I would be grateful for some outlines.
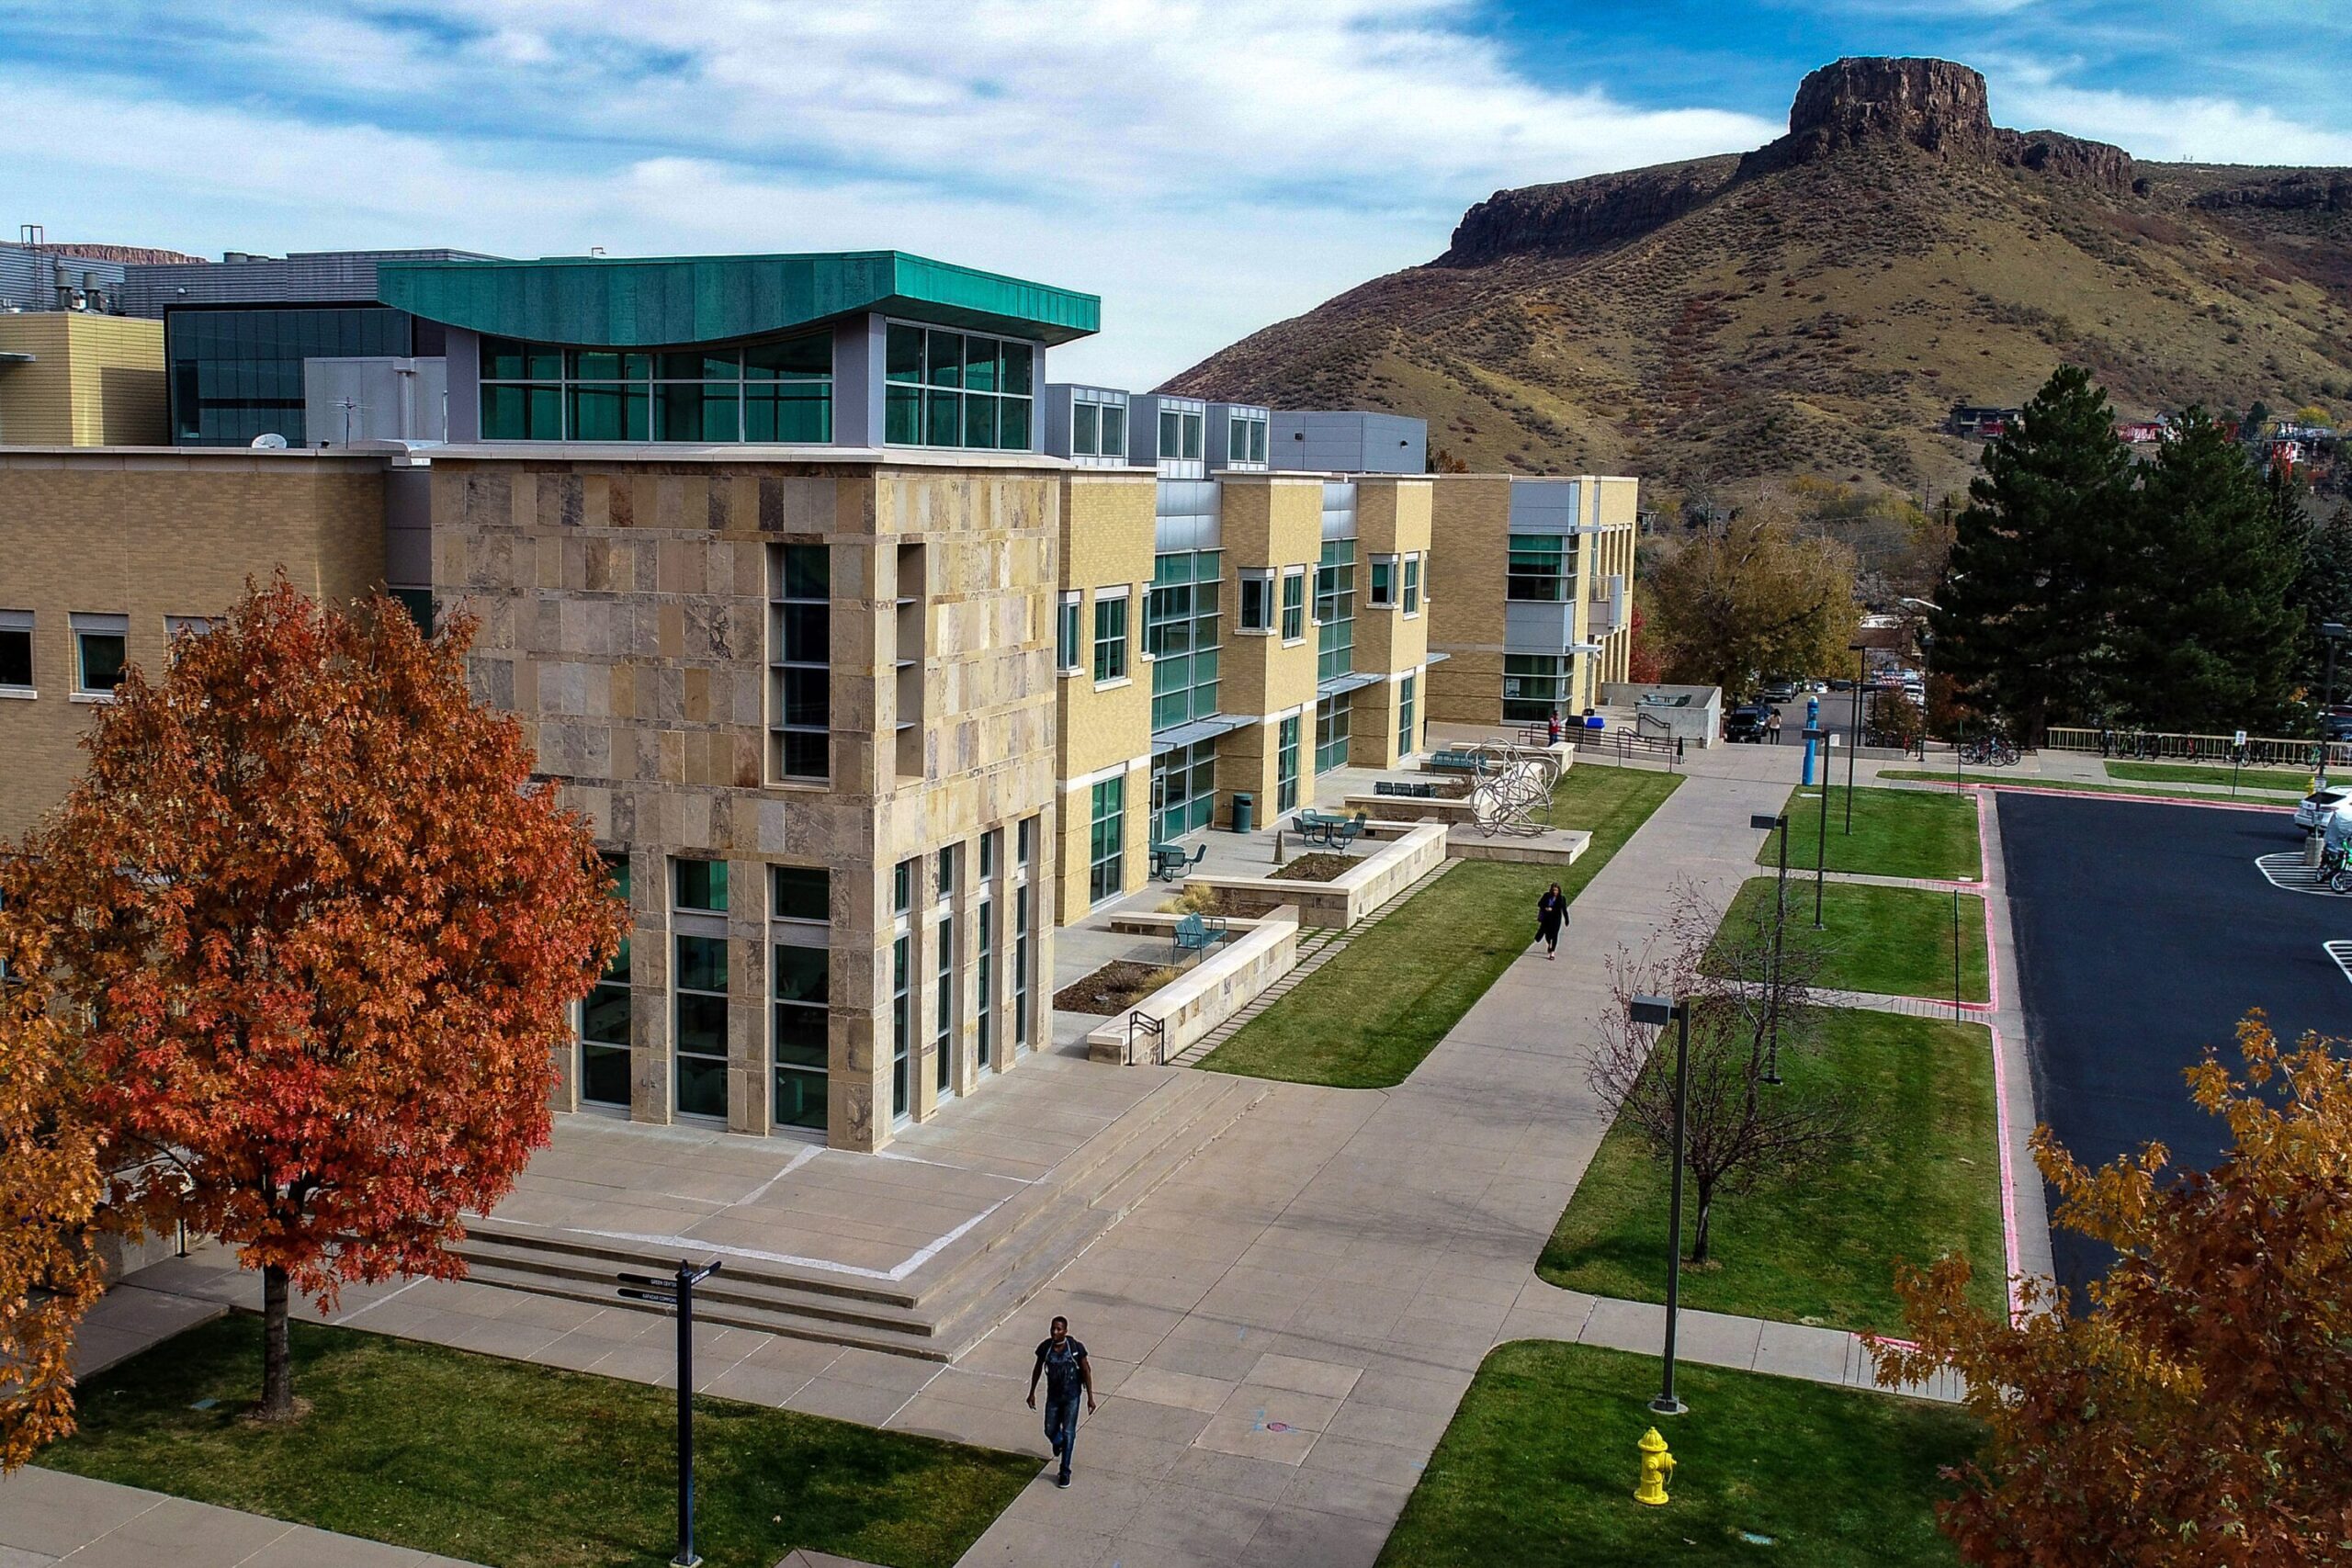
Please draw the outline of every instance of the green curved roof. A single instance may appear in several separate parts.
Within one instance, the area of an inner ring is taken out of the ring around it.
[[[379,299],[419,317],[491,335],[582,346],[647,346],[688,344],[760,336],[869,310],[1058,344],[1100,331],[1100,298],[890,251],[859,253],[649,258],[545,258],[534,261],[388,262],[378,264]]]

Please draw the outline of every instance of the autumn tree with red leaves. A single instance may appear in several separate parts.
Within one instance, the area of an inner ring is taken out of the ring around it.
[[[1898,1274],[1913,1348],[1889,1342],[1875,1348],[1883,1381],[1915,1383],[1950,1365],[1967,1380],[1969,1405],[1989,1434],[1976,1461],[1956,1476],[1962,1495],[1939,1507],[1942,1525],[1969,1562],[1990,1568],[2309,1568],[2352,1562],[2352,1064],[2338,1043],[2312,1036],[2282,1050],[2257,1012],[2239,1026],[2242,1077],[2211,1055],[2188,1075],[2196,1104],[2228,1122],[2233,1147],[2213,1169],[2163,1177],[2168,1156],[2160,1145],[2094,1172],[2079,1165],[2041,1128],[2032,1145],[2041,1169],[2061,1197],[2053,1222],[2115,1247],[2119,1259],[2089,1290],[2089,1312],[2073,1316],[2064,1292],[2027,1280],[2025,1308],[2015,1323],[1970,1306],[1963,1259]]]
[[[472,625],[459,621],[430,642],[387,596],[335,609],[308,602],[281,578],[248,593],[208,635],[178,639],[160,681],[130,671],[87,738],[88,770],[62,806],[27,840],[8,890],[45,928],[49,967],[67,1012],[87,1019],[70,1043],[113,1173],[108,1202],[126,1224],[178,1222],[230,1244],[264,1280],[264,1418],[295,1414],[287,1341],[291,1291],[334,1309],[341,1284],[404,1276],[460,1277],[461,1215],[494,1206],[550,1132],[549,1096],[572,1002],[585,993],[618,942],[623,919],[583,822],[531,776],[533,758],[515,718],[474,705],[464,670]]]

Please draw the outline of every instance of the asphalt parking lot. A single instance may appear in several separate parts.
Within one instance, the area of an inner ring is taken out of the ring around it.
[[[2352,938],[2352,897],[2317,896],[2276,888],[2256,869],[2255,857],[2300,846],[2289,814],[2001,793],[1997,798],[2007,885],[2016,920],[2022,1004],[2033,1043],[2038,1112],[2079,1160],[2098,1166],[2152,1140],[2164,1141],[2179,1166],[2213,1164],[2227,1134],[2222,1123],[2190,1104],[2181,1075],[2212,1043],[2233,1063],[2234,1025],[2248,1010],[2261,1007],[2282,1039],[2311,1030],[2352,1037],[2352,983],[2322,949],[2323,941]],[[2107,1249],[2062,1230],[2052,1236],[2059,1281],[2075,1289],[2106,1268]]]

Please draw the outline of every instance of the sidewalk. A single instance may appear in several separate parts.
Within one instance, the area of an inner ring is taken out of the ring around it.
[[[459,1560],[315,1529],[133,1488],[29,1466],[0,1481],[0,1568],[153,1568],[159,1563],[174,1568],[471,1568]]]

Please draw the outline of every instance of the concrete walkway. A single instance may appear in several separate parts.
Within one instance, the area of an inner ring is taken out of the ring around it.
[[[316,1529],[158,1494],[28,1466],[0,1482],[0,1568],[470,1568],[462,1561]]]

